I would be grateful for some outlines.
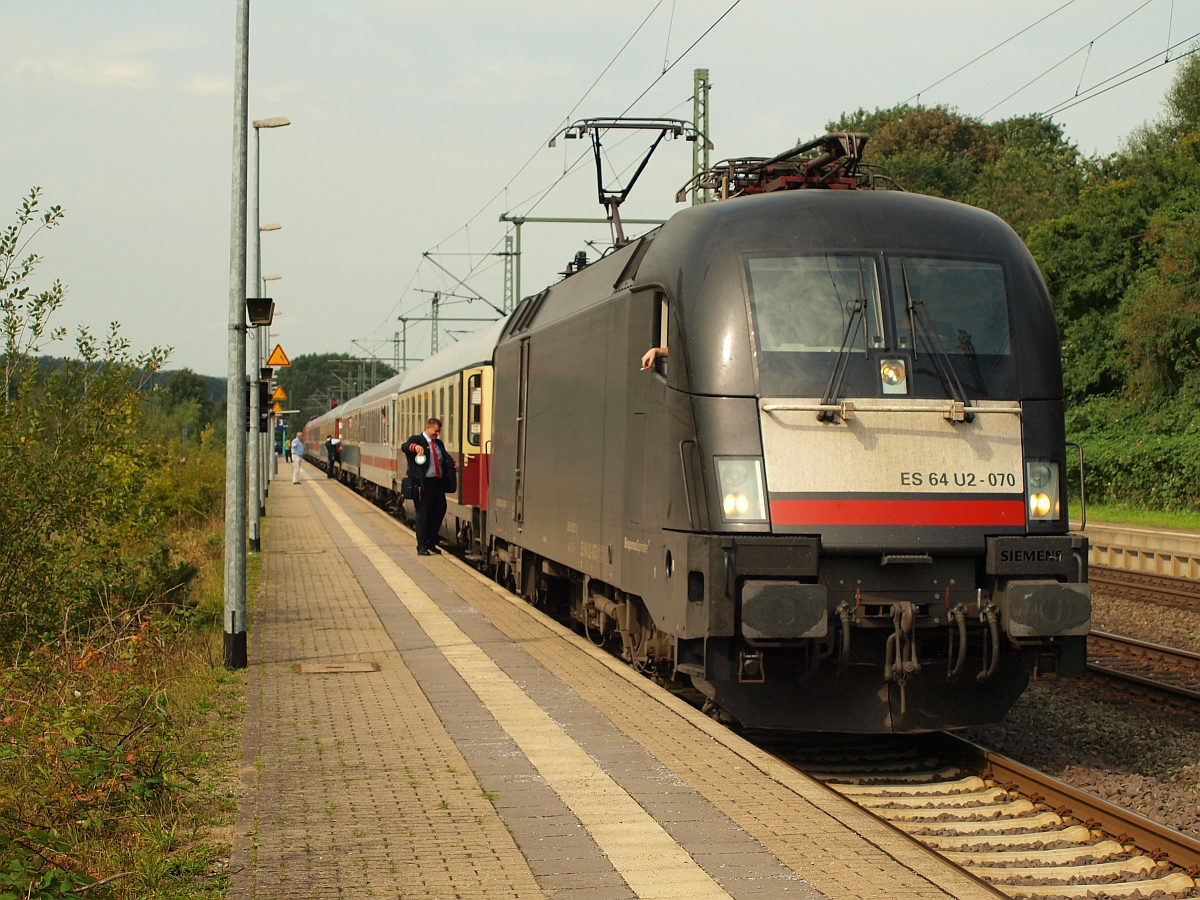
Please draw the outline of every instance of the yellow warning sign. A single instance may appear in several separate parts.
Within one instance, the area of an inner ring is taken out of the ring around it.
[[[281,345],[277,344],[270,355],[266,363],[267,366],[280,367],[287,367],[291,365],[289,360]]]
[[[287,396],[282,386],[277,386],[272,395],[272,400],[282,401],[287,399]]]
[[[282,412],[282,407],[281,403],[275,402],[272,408],[272,413],[278,414]]]

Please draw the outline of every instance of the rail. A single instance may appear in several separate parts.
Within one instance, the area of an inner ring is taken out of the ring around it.
[[[945,733],[882,744],[876,739],[847,743],[845,736],[824,747],[819,739],[772,750],[777,756],[955,865],[1003,894],[1084,897],[1091,891],[1114,897],[1141,897],[1157,891],[1174,895],[1193,890],[1200,867],[1200,841],[956,736]]]
[[[1023,794],[1040,797],[1042,803],[1056,809],[1065,809],[1077,819],[1095,821],[1102,830],[1119,838],[1125,837],[1155,858],[1165,858],[1175,865],[1192,873],[1200,873],[1200,840],[1090,794],[997,753],[992,752],[956,736],[946,735],[947,739],[957,744],[966,758],[982,764],[998,782],[1010,782]]]
[[[1097,651],[1108,651],[1108,655],[1162,663],[1169,669],[1190,670],[1191,680],[1195,683],[1200,683],[1200,654],[1189,651],[1099,631],[1092,631],[1089,636],[1089,655],[1088,670],[1112,679],[1125,681],[1200,703],[1200,691],[1174,683],[1123,669],[1118,666],[1090,661]]]
[[[1200,583],[1194,579],[1129,570],[1097,565],[1089,565],[1089,582],[1093,587],[1115,595],[1129,597],[1140,600],[1165,600],[1175,604],[1182,600],[1186,608],[1200,608]]]

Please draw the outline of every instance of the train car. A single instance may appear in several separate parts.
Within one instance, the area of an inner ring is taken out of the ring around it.
[[[442,441],[458,467],[458,489],[447,495],[447,512],[443,522],[443,538],[477,562],[484,558],[492,434],[490,410],[493,387],[491,358],[498,339],[508,320],[502,319],[476,333],[464,337],[445,350],[417,364],[404,374],[395,397],[401,426],[396,438],[395,458],[402,478],[406,463],[398,446],[407,438],[424,430],[427,419],[435,417],[442,421]],[[394,501],[407,520],[414,520],[415,514],[412,501],[401,501],[397,496]]]
[[[404,377],[402,373],[388,379],[339,407],[336,412],[340,422],[340,478],[349,485],[374,497],[377,491],[394,492],[404,468],[398,465],[396,447],[403,436],[397,433],[397,396]]]
[[[331,436],[340,440],[341,430],[341,412],[337,407],[307,422],[304,427],[305,459],[328,472],[330,463],[325,443]]]
[[[415,515],[412,502],[401,499],[398,486],[407,468],[401,446],[408,437],[423,431],[430,416],[443,421],[442,440],[459,467],[458,489],[447,495],[447,514],[443,522],[443,537],[473,559],[483,559],[492,427],[489,410],[493,389],[491,356],[506,319],[465,337],[448,348],[308,422],[304,430],[308,458],[328,472],[324,441],[331,436],[340,438],[339,479],[411,522]]]
[[[647,235],[518,306],[495,351],[495,429],[489,536],[501,572],[529,599],[567,611],[589,634],[619,637],[625,657],[640,669],[686,678],[720,710],[748,727],[853,732],[912,732],[999,722],[1037,671],[1083,674],[1091,609],[1084,539],[1068,534],[1061,368],[1054,312],[1036,263],[1012,229],[991,213],[945,200],[893,191],[854,190],[782,190],[691,207]],[[659,344],[668,350],[650,372],[638,371],[643,352]]]

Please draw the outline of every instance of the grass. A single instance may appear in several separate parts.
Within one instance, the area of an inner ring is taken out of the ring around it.
[[[1100,523],[1150,527],[1182,531],[1200,531],[1200,512],[1174,512],[1140,509],[1120,506],[1088,503],[1087,511],[1088,521],[1092,523]],[[1073,512],[1078,512],[1078,504],[1074,503],[1071,508]]]
[[[103,625],[87,643],[48,647],[4,673],[0,737],[0,897],[195,900],[224,898],[229,888],[229,861],[238,793],[238,767],[247,673],[227,671],[223,665],[223,553],[220,521],[214,520],[174,540],[175,552],[200,568],[185,604],[151,606]]]

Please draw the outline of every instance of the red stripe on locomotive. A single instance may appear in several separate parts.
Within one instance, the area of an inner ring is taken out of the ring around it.
[[[770,501],[771,521],[778,525],[879,526],[913,525],[954,526],[1012,526],[1025,524],[1025,509],[1023,501],[1011,499],[996,500],[836,499],[812,500],[789,499]]]

